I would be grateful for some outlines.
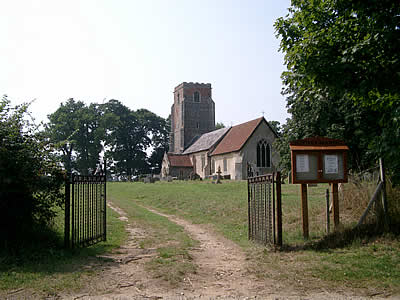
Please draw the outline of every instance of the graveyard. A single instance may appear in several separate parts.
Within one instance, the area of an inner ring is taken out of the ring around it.
[[[93,300],[116,299],[243,299],[400,299],[400,4],[395,0],[365,1],[63,1],[44,0],[40,1],[6,1],[0,4],[1,37],[6,47],[1,47],[0,106],[0,299]]]

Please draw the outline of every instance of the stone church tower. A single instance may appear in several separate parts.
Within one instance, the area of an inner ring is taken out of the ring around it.
[[[169,151],[175,153],[182,153],[194,140],[203,134],[215,130],[215,104],[211,97],[211,84],[184,82],[174,88],[174,103],[171,108],[171,127]]]

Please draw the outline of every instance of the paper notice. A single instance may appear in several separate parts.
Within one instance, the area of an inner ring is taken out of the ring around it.
[[[299,172],[304,173],[309,172],[309,156],[306,154],[297,154],[296,157],[296,171]]]
[[[325,155],[324,158],[325,174],[337,174],[338,172],[338,159],[337,155]]]

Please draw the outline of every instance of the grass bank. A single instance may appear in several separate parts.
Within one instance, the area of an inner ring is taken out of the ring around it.
[[[247,241],[247,189],[246,182],[225,181],[222,185],[215,185],[208,181],[198,182],[185,182],[175,181],[171,183],[158,182],[154,184],[134,183],[111,183],[108,188],[111,198],[117,200],[125,211],[138,204],[148,207],[152,207],[164,213],[177,215],[194,223],[209,225],[216,231],[239,244],[247,251],[249,259],[249,270],[260,277],[272,277],[282,280],[287,280],[300,287],[304,286],[333,288],[338,285],[356,288],[362,288],[371,294],[398,292],[400,288],[400,240],[398,235],[383,234],[371,228],[355,233],[351,230],[356,220],[348,207],[341,207],[342,231],[326,237],[326,212],[325,192],[329,185],[320,185],[308,189],[310,238],[307,242],[302,238],[301,223],[300,189],[298,185],[282,185],[283,228],[284,250],[280,252],[273,252]],[[132,211],[131,218],[137,219]],[[343,241],[336,243],[331,241]]]

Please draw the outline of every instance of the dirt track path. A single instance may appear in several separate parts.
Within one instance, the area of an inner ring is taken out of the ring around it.
[[[165,217],[183,227],[192,238],[200,242],[200,246],[192,250],[191,254],[198,267],[197,273],[185,278],[180,287],[173,289],[168,288],[160,279],[153,278],[144,270],[144,263],[156,254],[155,249],[141,249],[138,245],[138,239],[146,234],[142,229],[135,228],[128,222],[126,228],[130,235],[129,242],[115,253],[104,257],[105,262],[101,280],[96,280],[83,294],[64,296],[65,299],[171,299],[302,299],[362,299],[364,298],[351,296],[344,292],[336,293],[329,293],[325,291],[296,291],[290,286],[284,286],[274,280],[260,281],[246,271],[246,258],[241,248],[232,242],[212,232],[201,225],[196,225],[175,216],[166,215],[152,209],[146,208],[152,212]],[[120,219],[129,222],[126,214],[120,209],[111,203],[110,207],[121,215]]]

